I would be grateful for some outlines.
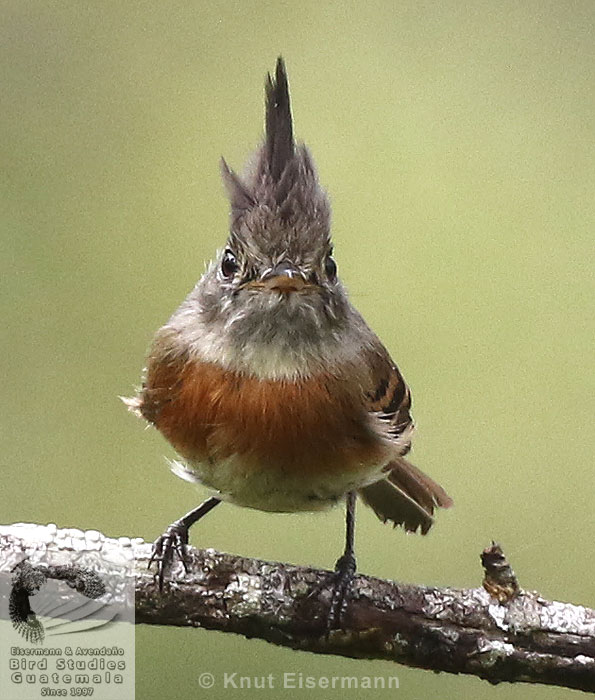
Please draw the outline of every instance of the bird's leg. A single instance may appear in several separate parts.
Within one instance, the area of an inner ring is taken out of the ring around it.
[[[159,584],[159,590],[162,591],[165,575],[170,567],[175,553],[183,563],[186,572],[188,571],[186,557],[186,546],[188,542],[188,532],[190,527],[220,503],[221,499],[214,497],[210,497],[199,506],[171,524],[162,535],[155,540],[151,557],[148,566],[149,568],[155,560],[157,564],[156,576]]]
[[[332,599],[327,621],[327,627],[329,631],[341,627],[342,617],[345,610],[350,589],[356,569],[356,561],[354,553],[354,537],[355,515],[356,492],[352,491],[347,494],[346,505],[346,540],[344,554],[336,561]]]

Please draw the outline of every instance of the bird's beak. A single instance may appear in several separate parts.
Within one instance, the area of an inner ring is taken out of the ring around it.
[[[291,277],[287,275],[275,275],[277,276],[270,277],[263,281],[263,288],[272,291],[276,291],[286,293],[298,291],[308,286],[305,280],[301,276]]]
[[[257,282],[251,282],[248,286],[268,291],[274,291],[284,293],[297,292],[311,286],[297,268],[288,263],[281,263],[273,268]]]

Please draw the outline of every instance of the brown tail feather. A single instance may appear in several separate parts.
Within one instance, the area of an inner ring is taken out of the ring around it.
[[[387,478],[406,492],[416,500],[416,496],[417,492],[423,493],[425,497],[429,502],[429,508],[436,507],[448,508],[453,504],[452,500],[441,486],[414,465],[402,457],[398,457],[390,463],[390,470]]]
[[[432,525],[434,509],[438,507],[449,508],[452,504],[452,500],[440,486],[416,467],[402,458],[398,458],[391,463],[387,478],[360,490],[360,494],[364,502],[372,508],[379,518],[385,522],[390,519],[395,525],[401,525],[408,531],[415,532],[419,526],[422,534],[426,534]]]

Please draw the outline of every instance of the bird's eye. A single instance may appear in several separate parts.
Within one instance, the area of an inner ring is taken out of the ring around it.
[[[334,281],[336,279],[337,271],[337,266],[331,254],[326,257],[325,264],[325,272],[327,276],[330,281]]]
[[[231,278],[238,271],[239,267],[235,256],[228,248],[224,253],[223,258],[221,264],[221,269],[222,275],[226,278]]]

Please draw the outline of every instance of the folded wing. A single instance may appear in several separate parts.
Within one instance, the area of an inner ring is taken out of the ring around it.
[[[386,478],[360,490],[361,499],[369,505],[383,522],[390,521],[414,533],[419,528],[422,534],[426,534],[432,525],[434,510],[438,507],[449,508],[453,503],[442,487],[403,457],[410,449],[410,436],[414,427],[410,412],[411,404],[411,393],[402,375],[379,340],[378,345],[370,352],[369,359],[371,370],[371,387],[368,393],[369,410],[386,425],[388,436],[395,441],[395,458],[386,466]]]

